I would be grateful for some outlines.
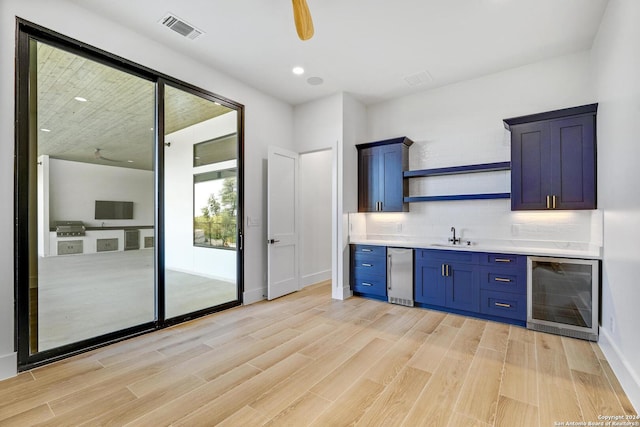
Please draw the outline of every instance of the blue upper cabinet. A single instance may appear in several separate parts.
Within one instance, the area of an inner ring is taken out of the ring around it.
[[[595,133],[597,104],[583,106],[503,120],[505,127],[511,131],[511,199],[512,210],[581,209],[596,209],[596,138]]]
[[[358,212],[399,212],[408,211],[408,203],[404,203],[404,197],[408,190],[408,183],[403,178],[404,171],[408,170],[408,148],[414,142],[404,137],[356,145],[358,152]]]

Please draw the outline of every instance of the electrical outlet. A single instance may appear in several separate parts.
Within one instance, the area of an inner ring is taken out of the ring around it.
[[[612,334],[615,333],[615,324],[613,316],[610,316],[610,329]]]

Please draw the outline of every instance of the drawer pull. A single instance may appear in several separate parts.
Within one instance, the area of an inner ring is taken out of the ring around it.
[[[509,304],[501,303],[498,302],[494,303],[495,306],[507,308],[511,308],[511,305]]]
[[[362,248],[364,249],[361,249],[362,252],[372,252],[372,249]]]
[[[364,286],[368,286],[369,287],[373,286],[372,284],[365,282],[360,283]]]
[[[511,282],[511,279],[505,278],[495,277],[494,280],[498,282]]]
[[[496,257],[495,262],[508,263],[512,262],[511,261],[511,259],[497,258]]]
[[[372,267],[372,264],[364,263],[360,264],[364,267]]]

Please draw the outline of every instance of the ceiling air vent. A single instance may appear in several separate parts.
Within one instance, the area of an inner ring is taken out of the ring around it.
[[[175,15],[169,12],[166,16],[161,19],[160,23],[165,26],[169,28],[183,36],[188,38],[192,40],[205,33],[194,26],[188,23]]]
[[[417,86],[429,83],[433,81],[433,79],[427,71],[423,71],[415,74],[404,77],[404,81],[405,80],[409,86]]]

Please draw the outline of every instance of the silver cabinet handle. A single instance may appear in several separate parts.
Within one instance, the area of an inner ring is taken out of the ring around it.
[[[510,263],[511,261],[511,259],[497,258],[496,257],[495,262]]]
[[[363,252],[372,252],[372,250],[370,249],[364,248],[360,250]]]
[[[372,267],[372,264],[364,263],[360,264],[364,267]]]
[[[392,263],[392,255],[388,254],[390,255],[387,255],[387,286],[388,290],[392,290],[392,277],[391,273]]]
[[[364,286],[368,286],[369,287],[373,286],[372,284],[365,282],[360,283]]]
[[[444,278],[445,274],[445,264],[442,264],[441,267],[441,276],[443,276]]]
[[[511,308],[511,305],[509,304],[501,303],[498,302],[494,303],[495,306],[507,308]]]
[[[497,277],[493,279],[496,281],[499,282],[507,282],[507,283],[511,282],[511,279]]]

